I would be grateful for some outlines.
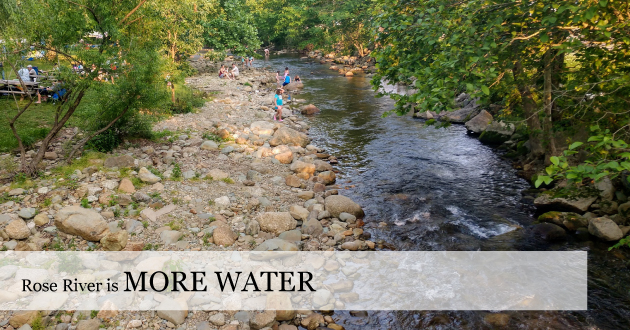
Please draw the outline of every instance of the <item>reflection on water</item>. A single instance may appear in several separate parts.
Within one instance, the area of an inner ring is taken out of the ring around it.
[[[393,108],[393,102],[387,98],[375,98],[367,77],[360,75],[350,78],[342,77],[325,66],[289,56],[273,58],[261,64],[275,71],[289,67],[293,76],[298,75],[303,79],[306,89],[298,96],[318,106],[323,112],[310,120],[310,134],[317,144],[340,159],[338,182],[342,187],[341,193],[350,197],[363,206],[366,212],[366,228],[372,235],[372,240],[383,240],[401,250],[589,250],[589,312],[529,312],[507,313],[508,328],[593,329],[593,325],[602,329],[630,329],[630,281],[626,252],[608,253],[606,244],[573,241],[555,244],[549,244],[530,237],[524,229],[534,221],[532,207],[522,200],[521,192],[529,187],[528,183],[517,177],[514,169],[493,150],[467,135],[463,126],[438,129],[424,127],[422,121],[406,116],[381,117],[383,113]],[[471,329],[490,328],[492,317],[486,312],[415,312],[372,312],[367,319],[356,318],[342,312],[335,314],[351,329],[398,329],[423,328],[446,329],[460,328]]]

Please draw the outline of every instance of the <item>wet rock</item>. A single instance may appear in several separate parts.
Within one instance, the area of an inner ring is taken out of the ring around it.
[[[216,228],[213,233],[213,238],[214,244],[221,246],[229,246],[233,245],[236,239],[236,236],[229,227],[221,226],[217,228]]]
[[[34,208],[23,208],[18,212],[18,216],[23,219],[27,219],[26,220],[33,218],[37,213],[37,210]]]
[[[516,127],[512,124],[508,124],[500,121],[493,121],[480,136],[479,139],[482,143],[493,144],[500,144],[505,142],[509,140],[514,133]]]
[[[541,209],[548,209],[562,211],[575,212],[582,213],[587,211],[591,204],[597,200],[597,196],[584,197],[571,199],[559,197],[555,198],[552,197],[547,194],[542,194],[534,200],[534,205]]]
[[[122,230],[115,233],[110,233],[104,236],[100,241],[103,250],[108,251],[120,251],[124,249],[127,244],[128,235],[128,231],[122,231]]]
[[[133,167],[134,165],[134,158],[131,156],[127,155],[123,155],[121,156],[108,158],[104,161],[103,166],[109,168],[120,168]]]
[[[279,234],[285,231],[291,230],[296,228],[297,222],[289,212],[267,212],[260,215],[258,219],[260,226],[261,230],[275,234]]]
[[[314,105],[312,103],[301,108],[301,113],[304,115],[313,115],[318,113],[321,111]]]
[[[319,178],[323,184],[328,185],[334,184],[336,180],[336,176],[334,172],[330,171],[326,171],[318,174],[320,175],[318,175]]]
[[[589,219],[588,230],[590,234],[604,240],[609,241],[617,241],[623,237],[623,233],[619,227],[615,222],[610,219],[604,217]]]
[[[564,227],[570,231],[574,231],[581,227],[586,227],[588,224],[588,219],[583,217],[576,213],[570,212],[561,212],[552,211],[545,213],[538,217],[538,221],[552,223]]]
[[[123,178],[120,183],[118,187],[118,190],[122,192],[130,194],[135,193],[135,188],[131,180],[127,178]]]
[[[161,179],[161,178],[157,176],[150,172],[147,168],[143,167],[139,170],[138,175],[139,179],[145,182],[152,184],[156,183],[162,180]]]
[[[333,217],[338,217],[343,212],[353,215],[358,218],[364,218],[364,212],[360,206],[349,198],[341,195],[332,195],[325,198],[325,209],[330,212]]]
[[[557,225],[550,223],[543,223],[532,226],[532,231],[534,235],[539,237],[546,241],[555,241],[562,240],[566,238],[566,234],[565,230],[561,227]]]
[[[282,127],[277,129],[273,136],[269,141],[269,144],[273,147],[280,145],[292,145],[306,147],[310,141],[307,135],[286,127]]]
[[[493,120],[492,115],[485,110],[482,111],[464,124],[467,130],[473,133],[479,134],[486,130],[488,126]]]
[[[262,243],[253,250],[256,251],[297,251],[299,250],[296,244],[292,243],[287,240],[279,238],[275,238],[273,239],[269,239]]]
[[[82,208],[78,206],[69,206],[58,211],[55,216],[55,225],[58,230],[67,234],[79,236],[88,241],[100,241],[106,233],[107,228],[107,224],[101,215],[94,210]]]
[[[14,239],[19,240],[28,238],[30,236],[31,232],[23,219],[17,219],[10,222],[4,229],[5,233],[9,236],[10,239]]]

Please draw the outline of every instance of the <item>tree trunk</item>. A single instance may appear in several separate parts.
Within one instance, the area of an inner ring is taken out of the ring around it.
[[[543,131],[543,138],[546,143],[545,162],[548,166],[550,164],[549,157],[557,155],[557,152],[555,142],[555,138],[553,134],[553,130],[552,111],[553,107],[552,84],[553,58],[553,52],[550,48],[544,55],[544,89],[543,96],[544,108]]]
[[[175,90],[174,83],[171,82],[171,86],[170,84],[171,89],[171,93],[172,103],[175,104]]]
[[[533,157],[537,158],[545,154],[541,141],[540,132],[541,134],[541,127],[537,111],[537,106],[531,92],[531,87],[523,79],[522,65],[521,65],[520,61],[516,61],[513,70],[514,79],[519,82],[518,85],[518,90],[521,97],[521,102],[529,131],[530,152]]]

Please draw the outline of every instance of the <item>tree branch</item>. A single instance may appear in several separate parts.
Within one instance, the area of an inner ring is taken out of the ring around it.
[[[121,20],[120,24],[124,23],[131,15],[143,5],[146,1],[147,0],[141,0],[139,4],[132,10]]]

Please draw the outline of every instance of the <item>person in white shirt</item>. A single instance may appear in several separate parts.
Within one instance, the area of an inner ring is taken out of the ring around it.
[[[33,67],[29,65],[27,68],[21,68],[18,72],[18,74],[22,80],[22,81],[26,82],[30,82],[31,81],[30,77],[30,73],[29,73],[32,68]]]
[[[239,74],[239,70],[235,63],[232,64],[231,75],[231,79],[235,79],[237,78]]]

